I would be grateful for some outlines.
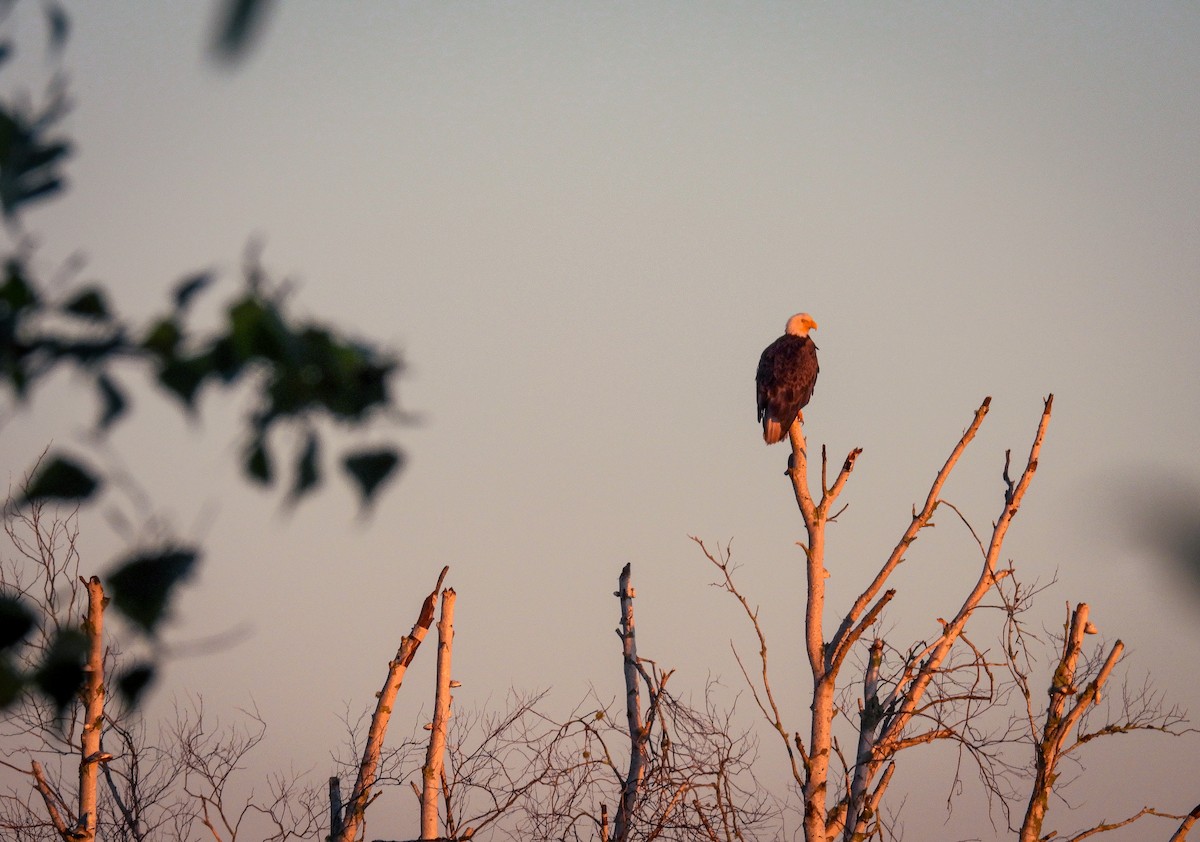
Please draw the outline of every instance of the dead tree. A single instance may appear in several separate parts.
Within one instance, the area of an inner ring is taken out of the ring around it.
[[[1006,799],[995,780],[1012,767],[999,757],[1000,748],[1018,742],[1010,724],[997,735],[984,736],[979,721],[1002,698],[995,669],[1007,664],[1028,702],[1031,697],[1027,675],[1011,658],[1017,647],[1006,645],[1009,661],[991,656],[966,635],[967,625],[989,596],[998,594],[1014,629],[1018,601],[1001,590],[1014,571],[1000,566],[1003,543],[1036,471],[1053,404],[1053,395],[1047,397],[1028,455],[1015,479],[1010,475],[1011,453],[1005,456],[1003,501],[988,537],[975,539],[980,551],[979,573],[959,605],[933,637],[905,649],[892,648],[882,637],[866,637],[897,593],[885,585],[942,505],[966,521],[941,490],[988,413],[990,398],[984,400],[942,467],[887,559],[825,639],[825,529],[861,450],[851,450],[831,485],[827,480],[827,460],[822,449],[819,489],[810,490],[806,444],[801,423],[790,429],[792,452],[788,473],[805,528],[806,602],[804,646],[813,681],[812,716],[806,738],[786,725],[769,681],[767,641],[756,611],[734,585],[728,553],[714,555],[700,542],[702,551],[722,573],[719,585],[737,598],[758,637],[760,669],[755,678],[738,658],[760,711],[784,742],[793,776],[802,794],[805,842],[861,841],[881,833],[880,805],[894,771],[898,752],[942,739],[956,742],[976,760],[989,791]],[[1125,724],[1111,722],[1067,745],[1064,741],[1099,695],[1121,653],[1119,641],[1092,673],[1086,690],[1076,690],[1077,642],[1087,628],[1085,605],[1069,631],[1052,685],[1045,726],[1037,734],[1037,774],[1021,835],[1021,840],[1038,840],[1059,759],[1082,742],[1104,733],[1138,727],[1169,730],[1182,720],[1176,711],[1161,712],[1148,705]],[[865,663],[860,678],[840,682],[860,689],[856,716],[838,702],[839,684],[849,654],[865,644]],[[857,720],[853,756],[847,761],[833,732],[838,712]],[[844,770],[840,781],[831,774],[831,762],[837,759]],[[1112,828],[1098,825],[1076,838]],[[1142,814],[1165,815],[1148,808]]]
[[[121,667],[117,641],[106,632],[105,611],[108,601],[100,578],[79,576],[80,559],[74,545],[78,534],[74,511],[65,515],[41,503],[6,510],[5,530],[18,556],[0,567],[0,591],[20,594],[37,607],[41,622],[22,645],[23,668],[32,669],[48,662],[70,665],[73,658],[53,659],[55,647],[75,639],[81,647],[83,680],[70,684],[81,689],[60,711],[38,694],[30,694],[6,711],[0,727],[5,758],[0,764],[23,775],[29,782],[27,791],[16,787],[0,795],[0,835],[13,839],[107,840],[137,842],[157,838],[190,839],[198,823],[210,839],[227,842],[251,832],[256,840],[283,840],[316,832],[319,801],[293,777],[276,776],[269,781],[270,797],[235,800],[229,795],[229,783],[261,738],[266,725],[251,712],[254,727],[213,732],[204,719],[202,701],[181,712],[158,745],[148,741],[140,714],[106,691]],[[253,816],[254,830],[245,829]]]
[[[639,685],[639,663],[637,655],[633,603],[635,593],[631,584],[631,565],[626,563],[620,576],[618,596],[621,606],[621,616],[618,634],[622,642],[626,703],[626,716],[630,743],[629,762],[618,801],[616,817],[614,825],[613,842],[626,842],[633,811],[643,779],[647,757],[650,724],[643,721]]]
[[[375,797],[374,788],[383,750],[383,743],[395,701],[407,670],[433,622],[436,601],[449,567],[444,567],[432,592],[426,597],[417,620],[408,635],[403,638],[395,656],[390,663],[383,687],[377,695],[377,703],[370,724],[355,783],[341,819],[332,821],[331,838],[336,842],[354,842],[365,817],[366,810]],[[335,782],[330,782],[330,793],[336,792]]]
[[[778,814],[753,777],[754,745],[745,732],[737,729],[732,712],[720,709],[706,689],[704,706],[686,704],[667,689],[672,674],[637,653],[632,602],[635,595],[629,566],[621,572],[618,592],[623,612],[618,630],[624,654],[625,716],[615,715],[593,695],[561,721],[544,711],[544,693],[511,696],[508,711],[458,714],[451,718],[440,771],[432,759],[441,749],[426,749],[420,785],[411,785],[425,816],[427,786],[436,779],[440,782],[441,824],[432,830],[442,840],[478,839],[488,831],[526,839],[679,840],[705,839],[720,842],[754,837],[755,832],[778,825]],[[442,719],[437,716],[430,728],[435,734]],[[425,826],[422,839],[432,832]]]
[[[805,634],[806,649],[814,683],[811,729],[807,747],[796,741],[803,761],[804,826],[806,841],[825,840],[841,834],[847,841],[866,838],[875,828],[877,806],[890,778],[879,774],[900,749],[955,735],[938,728],[912,734],[907,732],[915,716],[930,705],[943,704],[947,699],[928,696],[973,613],[1005,573],[998,565],[1005,537],[1033,477],[1052,408],[1053,397],[1048,398],[1023,470],[1015,482],[1010,479],[1006,463],[1004,502],[984,551],[979,577],[950,621],[943,621],[940,633],[929,643],[910,653],[890,689],[880,693],[879,676],[883,642],[873,643],[864,684],[864,694],[852,783],[841,804],[831,811],[828,804],[829,764],[834,748],[832,728],[838,677],[847,657],[895,594],[883,590],[885,584],[941,503],[940,491],[985,418],[991,399],[985,399],[932,484],[921,511],[916,511],[893,551],[842,619],[828,644],[824,635],[825,533],[832,507],[845,486],[860,450],[852,450],[831,487],[825,484],[826,466],[823,455],[820,493],[815,501],[809,489],[806,444],[801,423],[790,430],[793,458],[789,473],[807,535],[806,552],[808,593]]]
[[[34,597],[34,603],[43,609],[43,620],[24,656],[30,666],[40,658],[46,659],[41,670],[60,663],[59,669],[70,670],[75,658],[65,651],[62,658],[57,658],[52,648],[76,641],[83,651],[82,681],[78,683],[79,720],[69,703],[52,712],[32,698],[24,709],[11,713],[9,718],[23,734],[61,747],[52,752],[64,760],[69,756],[71,735],[78,723],[78,743],[74,753],[78,778],[73,794],[65,790],[31,751],[28,769],[6,761],[4,765],[29,777],[43,805],[45,816],[58,838],[83,842],[95,839],[98,826],[100,769],[113,758],[100,748],[105,719],[105,660],[104,613],[108,601],[99,577],[84,578],[78,574],[79,557],[75,544],[78,533],[76,514],[47,513],[46,504],[39,502],[20,510],[6,503],[4,514],[4,530],[27,564],[6,566],[0,573],[0,592]],[[60,634],[77,617],[78,633]],[[36,573],[30,578],[26,569],[30,564]]]
[[[1119,640],[1114,644],[1097,675],[1081,692],[1076,685],[1076,674],[1085,633],[1090,630],[1095,633],[1088,620],[1089,606],[1081,602],[1072,613],[1067,632],[1064,636],[1063,649],[1049,689],[1049,702],[1041,738],[1035,746],[1036,771],[1030,800],[1020,832],[1021,842],[1037,842],[1041,837],[1041,831],[1057,773],[1058,763],[1071,748],[1066,742],[1082,715],[1097,702],[1123,650],[1123,643]]]
[[[884,642],[878,639],[869,646],[855,753],[845,787],[834,803],[830,803],[830,764],[837,751],[833,732],[839,682],[846,660],[896,594],[884,586],[942,502],[941,490],[985,418],[991,399],[985,399],[933,481],[922,507],[916,510],[893,550],[842,618],[828,641],[825,635],[825,530],[862,449],[850,451],[832,484],[827,483],[827,460],[823,450],[818,493],[810,490],[807,449],[802,424],[794,423],[790,431],[792,450],[788,474],[806,532],[805,553],[806,573],[805,650],[813,681],[812,715],[806,740],[786,727],[770,689],[766,666],[766,642],[756,612],[734,587],[728,562],[704,551],[725,577],[719,584],[739,599],[760,640],[761,680],[752,683],[759,707],[782,738],[790,756],[792,773],[802,793],[806,842],[825,842],[841,835],[845,840],[864,839],[876,830],[879,803],[891,779],[891,762],[896,753],[911,746],[956,737],[955,729],[939,724],[924,730],[914,730],[914,719],[940,707],[976,699],[974,693],[939,695],[939,682],[954,665],[948,658],[981,601],[1006,574],[998,565],[1004,539],[1034,474],[1052,406],[1052,397],[1048,398],[1023,470],[1015,482],[1009,478],[1006,464],[1004,502],[987,545],[981,544],[982,558],[978,579],[949,621],[943,621],[936,638],[905,653],[899,672],[883,683]]]
[[[1010,614],[1007,651],[1009,668],[1025,704],[1025,716],[1034,754],[1033,775],[1024,816],[1018,830],[1020,842],[1036,842],[1044,838],[1043,829],[1060,774],[1060,763],[1096,739],[1122,733],[1151,730],[1178,736],[1186,719],[1180,709],[1164,707],[1159,696],[1145,689],[1134,693],[1122,692],[1119,710],[1101,717],[1098,725],[1091,721],[1101,703],[1125,647],[1119,638],[1109,647],[1102,647],[1090,655],[1085,651],[1085,636],[1098,634],[1085,602],[1068,611],[1059,650],[1046,690],[1047,700],[1040,726],[1035,716],[1035,694],[1027,663],[1018,656],[1024,649],[1012,641],[1026,639],[1016,624],[1015,614]],[[1145,807],[1126,818],[1096,824],[1063,839],[1076,840],[1124,827],[1150,815],[1183,821],[1172,838],[1182,840],[1193,823],[1199,807],[1187,816],[1180,816]],[[1006,598],[1006,606],[1013,610],[1013,601]]]
[[[439,796],[443,790],[446,778],[444,765],[447,735],[451,704],[451,674],[453,631],[453,617],[456,595],[454,589],[448,589],[442,593],[442,608],[438,626],[438,649],[434,714],[431,726],[425,765],[422,770],[423,784],[421,799],[421,839],[434,839],[439,837]]]
[[[631,566],[627,564],[621,572],[616,593],[622,609],[617,633],[622,643],[626,729],[618,730],[609,716],[596,714],[580,733],[585,739],[584,757],[597,757],[600,763],[585,770],[590,774],[607,770],[616,784],[616,813],[610,829],[604,778],[597,779],[592,798],[601,804],[600,814],[589,813],[600,838],[613,841],[690,839],[733,840],[773,825],[778,815],[753,776],[754,747],[747,735],[734,727],[732,711],[720,711],[707,691],[703,708],[681,702],[667,687],[675,671],[663,669],[637,652]],[[622,766],[616,761],[620,755],[609,743],[618,738],[628,745],[628,762]]]
[[[104,720],[104,667],[103,614],[106,601],[101,581],[94,576],[84,582],[88,598],[87,609],[81,625],[87,642],[87,656],[84,681],[80,690],[83,718],[80,734],[77,799],[72,806],[47,776],[42,766],[36,759],[32,760],[28,774],[33,778],[35,789],[41,797],[48,817],[57,834],[66,842],[89,842],[96,838],[98,805],[97,792],[99,766],[112,759],[112,755],[103,753],[100,748],[100,738]]]

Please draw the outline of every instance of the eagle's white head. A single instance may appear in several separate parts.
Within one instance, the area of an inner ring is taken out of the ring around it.
[[[785,334],[799,336],[807,336],[810,330],[817,329],[818,326],[815,320],[807,313],[800,313],[791,317],[786,324]]]

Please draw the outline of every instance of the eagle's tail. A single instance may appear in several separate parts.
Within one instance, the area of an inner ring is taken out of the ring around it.
[[[763,436],[765,443],[769,445],[780,442],[784,437],[786,432],[779,420],[771,417],[764,417],[763,422]]]

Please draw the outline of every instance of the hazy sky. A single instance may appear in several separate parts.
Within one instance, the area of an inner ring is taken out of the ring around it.
[[[671,683],[700,692],[710,674],[741,688],[728,640],[748,646],[748,629],[687,536],[732,546],[742,585],[761,610],[793,728],[806,731],[799,520],[785,479],[786,451],[762,445],[751,388],[757,356],[795,311],[814,314],[822,369],[805,430],[838,461],[855,445],[865,449],[843,498],[851,507],[829,534],[830,617],[843,610],[888,554],[980,400],[993,395],[992,413],[945,493],[983,531],[1002,507],[1004,450],[1026,454],[1046,395],[1057,397],[1040,469],[1005,550],[1026,579],[1048,583],[1034,627],[1058,628],[1068,602],[1087,601],[1104,638],[1125,640],[1132,684],[1150,674],[1172,703],[1199,708],[1200,589],[1145,537],[1156,510],[1200,521],[1196,328],[1200,315],[1200,6],[1187,3],[868,4],[864,3],[280,3],[249,61],[232,72],[205,59],[211,4],[75,4],[66,62],[77,104],[66,125],[78,144],[69,193],[27,216],[46,269],[81,251],[87,277],[109,282],[121,309],[148,316],[179,277],[208,266],[225,272],[212,303],[234,290],[244,245],[259,236],[268,268],[297,282],[296,310],[401,348],[408,365],[400,400],[421,422],[395,432],[411,463],[368,522],[358,519],[350,489],[335,483],[291,513],[237,479],[238,426],[246,396],[207,396],[200,426],[187,423],[167,400],[147,393],[111,441],[111,455],[138,477],[175,534],[205,544],[203,573],[181,599],[170,639],[185,642],[245,629],[246,637],[217,653],[175,660],[152,700],[156,711],[191,690],[218,712],[255,702],[271,728],[253,774],[288,766],[325,778],[345,710],[365,709],[443,563],[458,594],[455,661],[459,708],[487,706],[515,688],[553,687],[552,703],[564,712],[592,686],[605,700],[621,693],[615,581],[623,564],[633,562],[641,653],[680,670]],[[1146,735],[1097,751],[1051,824],[1066,831],[1153,805],[1184,812],[1197,802],[1196,741]],[[888,623],[898,646],[932,633],[978,574],[971,536],[947,517],[909,554]],[[96,406],[65,376],[4,428],[0,463],[11,482],[50,441],[78,444]],[[946,814],[947,769],[913,759],[891,786],[911,838],[992,838],[977,812]],[[45,78],[36,3],[9,24],[28,56],[0,85]],[[431,697],[432,649],[409,674],[395,727],[405,733]],[[124,544],[98,516],[84,521],[89,564],[103,571]],[[782,750],[764,736],[759,775],[783,776]],[[1115,838],[1167,837],[1164,823]],[[127,497],[107,504],[135,516]]]

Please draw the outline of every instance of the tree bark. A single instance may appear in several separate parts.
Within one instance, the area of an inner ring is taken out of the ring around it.
[[[1190,830],[1200,818],[1200,805],[1197,805],[1183,820],[1180,825],[1170,839],[1169,842],[1184,842]]]
[[[1081,691],[1075,686],[1077,665],[1088,625],[1089,605],[1080,602],[1072,614],[1063,643],[1063,650],[1048,691],[1049,700],[1043,733],[1035,749],[1035,778],[1019,837],[1022,842],[1039,842],[1053,787],[1057,778],[1057,765],[1062,756],[1066,740],[1086,710],[1098,701],[1102,689],[1123,652],[1123,642],[1116,641],[1095,679]],[[1075,703],[1068,709],[1068,700],[1075,697]]]
[[[623,784],[613,829],[613,842],[625,842],[629,835],[634,808],[645,770],[648,736],[643,725],[638,680],[638,670],[633,603],[636,593],[631,584],[631,565],[626,563],[620,575],[618,595],[621,606],[621,618],[618,633],[622,641],[625,684],[627,697],[627,721],[631,745],[629,767]]]
[[[339,777],[331,776],[328,783],[330,811],[330,840],[337,840],[341,837],[343,822],[343,808]]]
[[[797,420],[789,430],[792,458],[788,472],[807,533],[807,545],[802,545],[806,555],[807,595],[805,618],[805,646],[814,683],[810,737],[804,760],[805,776],[803,789],[804,809],[803,824],[807,842],[823,842],[828,838],[827,789],[829,761],[832,747],[832,726],[835,704],[837,670],[829,663],[823,633],[826,569],[824,565],[825,530],[829,507],[839,494],[859,452],[855,450],[850,454],[833,488],[826,490],[823,486],[820,502],[814,502],[808,484],[806,443],[801,422]]]
[[[451,701],[450,689],[454,607],[456,598],[456,592],[451,588],[443,592],[441,614],[438,626],[437,679],[433,720],[425,765],[423,769],[423,790],[421,800],[421,839],[429,840],[438,838],[439,827],[438,798],[443,777],[444,760]]]
[[[97,795],[99,764],[105,759],[100,747],[103,723],[105,694],[104,671],[103,615],[107,602],[100,579],[93,575],[85,584],[88,596],[88,607],[83,626],[88,643],[88,656],[83,687],[80,692],[84,708],[84,718],[80,738],[79,809],[76,829],[72,830],[71,838],[83,842],[95,839],[97,816]]]
[[[65,839],[69,839],[69,831],[63,811],[70,811],[65,803],[51,787],[40,764],[36,759],[31,762],[31,773],[35,782],[35,788],[42,798],[52,825],[57,833]],[[63,810],[58,809],[61,803]]]

